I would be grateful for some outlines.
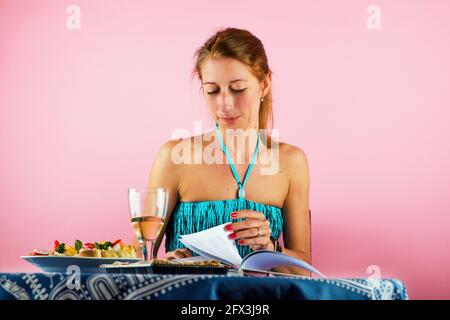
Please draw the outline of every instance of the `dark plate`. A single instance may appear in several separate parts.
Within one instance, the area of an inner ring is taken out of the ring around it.
[[[230,268],[225,266],[223,267],[191,266],[156,266],[146,265],[134,266],[130,265],[120,266],[102,265],[101,268],[105,269],[107,273],[124,274],[227,274]]]

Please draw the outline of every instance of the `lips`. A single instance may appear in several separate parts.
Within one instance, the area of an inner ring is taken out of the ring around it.
[[[240,117],[238,116],[234,116],[236,117],[221,117],[222,120],[227,121],[232,121],[237,119],[238,118]]]

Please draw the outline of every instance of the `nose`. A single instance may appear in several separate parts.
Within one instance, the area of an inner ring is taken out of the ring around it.
[[[233,97],[228,93],[225,92],[221,94],[219,100],[219,105],[220,109],[225,110],[223,111],[229,110],[233,108]]]

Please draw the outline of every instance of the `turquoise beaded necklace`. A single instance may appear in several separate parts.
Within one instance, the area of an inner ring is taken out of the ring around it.
[[[252,159],[245,175],[243,182],[242,183],[240,179],[234,165],[231,157],[226,147],[223,142],[222,138],[218,129],[218,124],[216,121],[215,128],[217,137],[221,147],[227,158],[231,168],[234,177],[239,187],[238,192],[238,199],[245,199],[245,191],[244,187],[252,170],[257,157],[259,148],[260,135],[258,130],[258,138],[256,146],[253,154]]]

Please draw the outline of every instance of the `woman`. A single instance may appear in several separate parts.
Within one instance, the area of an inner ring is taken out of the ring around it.
[[[276,250],[311,263],[309,199],[309,173],[307,157],[301,149],[285,143],[275,142],[264,131],[273,120],[272,113],[271,73],[264,48],[260,40],[246,30],[227,28],[216,33],[197,50],[194,73],[202,83],[202,90],[212,118],[215,122],[214,130],[198,136],[169,141],[159,150],[151,170],[149,186],[169,188],[168,222],[156,243],[154,254],[158,249],[165,233],[167,258],[181,258],[193,255],[177,239],[178,235],[196,232],[227,222],[226,230],[230,232],[229,238],[236,240],[238,251],[242,257],[254,250]],[[207,162],[183,163],[174,160],[175,149],[182,145],[189,146],[194,154],[196,145],[206,149],[212,143],[220,155],[227,159],[220,164]],[[277,170],[271,174],[262,174],[263,165],[260,160],[275,150],[278,154]],[[231,131],[237,133],[239,129],[253,132],[255,138],[260,131],[259,138],[253,139],[248,134],[244,144],[236,147],[235,140],[237,136],[227,135]],[[279,267],[276,271],[310,276],[309,272],[296,267]],[[280,246],[278,239],[283,233],[284,247]]]

